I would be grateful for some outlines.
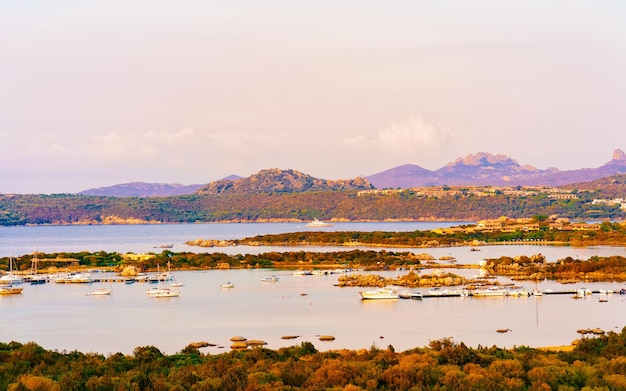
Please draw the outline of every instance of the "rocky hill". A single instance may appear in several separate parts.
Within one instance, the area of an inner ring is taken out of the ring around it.
[[[408,188],[430,186],[551,186],[556,187],[595,180],[626,172],[626,154],[617,148],[609,162],[599,167],[564,171],[554,168],[542,170],[530,165],[521,165],[514,159],[505,155],[480,152],[456,160],[439,169],[432,171],[416,165],[406,164],[362,178],[334,181],[315,178],[297,171],[288,169],[267,169],[246,178],[233,175],[208,184],[200,185],[159,184],[136,182],[86,190],[78,194],[125,197],[175,196],[198,192],[206,194],[299,192],[333,190],[358,190],[374,188]]]
[[[626,197],[626,174],[619,174],[602,178],[589,182],[572,183],[566,187],[570,188],[582,190],[594,191],[598,193],[600,197],[609,198],[622,198]]]
[[[372,189],[373,187],[368,181],[362,178],[358,178],[350,180],[329,180],[319,179],[302,173],[295,170],[267,169],[246,178],[241,178],[236,180],[224,179],[210,183],[198,190],[199,193],[206,194],[230,194],[234,193],[245,194],[272,193],[282,193],[324,191],[361,190]]]

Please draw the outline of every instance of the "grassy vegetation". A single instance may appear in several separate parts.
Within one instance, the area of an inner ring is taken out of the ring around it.
[[[392,247],[421,247],[454,246],[468,245],[475,242],[491,244],[516,242],[523,243],[535,242],[556,243],[560,245],[626,245],[626,225],[616,223],[604,222],[597,231],[584,230],[570,231],[562,231],[550,229],[546,223],[542,223],[539,230],[526,232],[521,230],[510,232],[490,232],[482,231],[441,234],[431,231],[385,232],[378,231],[368,232],[313,232],[313,231],[263,235],[233,241],[237,244],[276,245],[300,245],[305,244],[328,245],[348,245],[361,244]]]

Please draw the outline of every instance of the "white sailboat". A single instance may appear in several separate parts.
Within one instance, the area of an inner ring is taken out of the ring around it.
[[[180,287],[184,286],[184,283],[176,279],[176,274],[174,273],[172,273],[172,277],[173,281],[171,284],[171,287]],[[169,266],[169,261],[168,264]]]
[[[22,276],[17,274],[13,271],[14,264],[14,260],[12,256],[10,256],[9,259],[9,272],[8,272],[4,275],[0,277],[0,284],[7,284],[9,285],[20,284],[24,281]]]
[[[35,251],[31,260],[31,267],[30,284],[33,285],[38,285],[46,283],[48,280],[46,276],[44,275],[39,274],[38,269],[38,263],[39,261],[37,255],[37,251]]]
[[[170,282],[169,288],[158,288],[152,293],[151,297],[156,298],[162,298],[179,297],[180,293],[177,286],[173,285],[176,283]],[[170,266],[170,262],[168,262],[168,273],[171,274]]]
[[[148,297],[155,297],[153,296],[164,289],[164,288],[161,287],[161,284],[159,280],[157,279],[158,284],[157,287],[148,289],[146,293],[147,293]],[[157,263],[157,275],[161,274],[160,273],[160,267]],[[151,282],[153,281],[151,280],[150,280]]]

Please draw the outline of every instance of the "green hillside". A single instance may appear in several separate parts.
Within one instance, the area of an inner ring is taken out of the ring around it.
[[[105,197],[61,194],[57,195],[0,195],[0,225],[51,224],[126,224],[151,223],[240,222],[295,221],[308,221],[313,219],[341,221],[378,221],[393,220],[416,221],[448,220],[453,221],[468,221],[505,216],[516,218],[540,215],[558,215],[578,220],[623,219],[625,214],[618,204],[593,204],[597,194],[592,192],[580,192],[575,199],[555,199],[543,193],[522,196],[495,191],[491,196],[479,196],[471,192],[452,192],[437,196],[426,195],[410,190],[380,194],[362,194],[356,191],[327,191],[296,193],[215,194],[201,194],[167,197]]]

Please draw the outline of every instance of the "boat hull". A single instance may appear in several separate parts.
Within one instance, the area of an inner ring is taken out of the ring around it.
[[[358,292],[361,296],[362,300],[391,300],[398,299],[399,295],[398,291],[394,289],[380,288],[380,289]]]

